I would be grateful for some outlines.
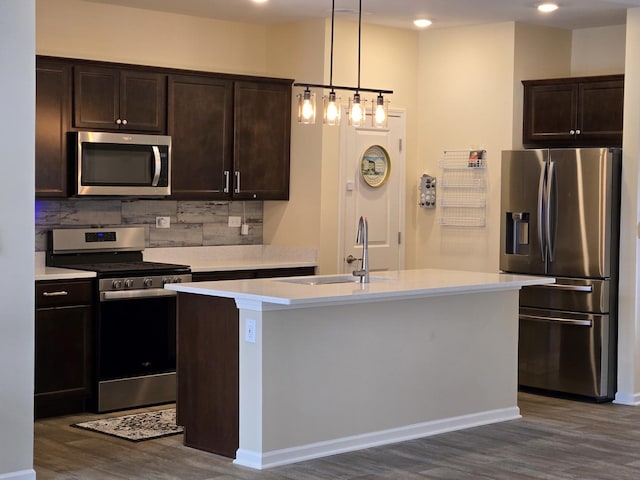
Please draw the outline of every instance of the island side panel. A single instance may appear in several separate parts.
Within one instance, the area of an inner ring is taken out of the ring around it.
[[[241,310],[241,322],[250,317],[259,320],[256,344],[240,341],[241,373],[253,389],[251,397],[241,398],[241,426],[244,416],[252,418],[251,425],[240,438],[240,451],[253,452],[258,457],[325,442],[463,416],[479,417],[487,412],[503,411],[512,418],[517,417],[517,369],[518,289],[512,290],[326,307],[296,308],[258,312]]]
[[[185,428],[184,445],[234,458],[239,444],[238,435],[239,411],[238,384],[239,372],[238,311],[234,299],[178,293],[177,345],[177,423]]]

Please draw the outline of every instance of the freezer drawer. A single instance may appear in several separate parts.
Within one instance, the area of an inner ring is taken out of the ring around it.
[[[615,393],[615,345],[611,337],[615,335],[611,328],[609,315],[597,315],[536,309],[520,308],[519,356],[519,386],[530,387],[565,393],[591,397],[599,401],[611,400]]]
[[[611,281],[607,279],[600,280],[586,279],[556,278],[556,284],[525,287],[520,292],[520,306],[534,308],[605,314],[610,312],[610,289]]]

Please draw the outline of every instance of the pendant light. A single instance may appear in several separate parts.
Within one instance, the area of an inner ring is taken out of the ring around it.
[[[333,62],[335,18],[335,0],[332,1],[331,40],[330,63],[330,85],[305,83],[294,83],[294,87],[305,87],[304,93],[297,95],[298,101],[298,122],[302,124],[315,124],[316,112],[315,94],[311,92],[310,88],[321,88],[330,90],[329,94],[323,97],[323,123],[327,125],[339,125],[341,116],[341,108],[340,99],[336,94],[336,90],[354,91],[353,97],[349,98],[348,111],[349,124],[355,126],[364,126],[367,116],[366,105],[367,101],[360,96],[361,92],[378,93],[376,104],[372,110],[372,126],[380,128],[386,128],[388,120],[388,102],[384,99],[383,94],[393,94],[392,90],[361,88],[361,41],[362,19],[362,0],[359,0],[358,39],[358,57],[357,72],[358,78],[357,87],[341,86],[333,86]]]
[[[341,111],[340,99],[336,97],[335,91],[333,87],[333,65],[334,43],[335,6],[335,0],[332,0],[331,34],[330,49],[330,80],[329,85],[331,90],[327,96],[323,97],[323,123],[330,126],[340,125]]]

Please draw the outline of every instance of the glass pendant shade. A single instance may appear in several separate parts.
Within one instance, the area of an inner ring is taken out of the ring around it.
[[[307,87],[303,93],[297,95],[298,99],[298,123],[305,124],[314,124],[316,116],[316,102],[315,93],[312,93]]]
[[[341,110],[340,99],[336,98],[336,94],[332,90],[328,96],[323,97],[323,123],[330,126],[336,126],[340,124],[341,116]]]
[[[388,103],[390,102],[384,100],[384,97],[380,94],[377,98],[376,104],[374,107],[372,118],[372,123],[374,127],[379,128],[387,128],[388,124]]]
[[[365,124],[366,118],[366,100],[360,98],[360,96],[357,92],[353,97],[349,99],[349,111],[348,113],[349,125],[354,126],[361,126]]]

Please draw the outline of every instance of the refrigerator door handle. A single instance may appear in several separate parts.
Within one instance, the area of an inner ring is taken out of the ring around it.
[[[558,290],[578,292],[587,293],[593,293],[593,285],[576,285],[554,284],[547,284],[545,285],[534,285],[529,287],[534,288],[548,288]]]
[[[555,172],[555,165],[553,162],[549,162],[549,166],[546,190],[546,218],[545,216],[546,243],[549,254],[549,261],[554,262],[554,248],[552,236],[551,221],[551,216],[550,211],[552,206],[551,201],[552,188]]]
[[[544,194],[545,190],[546,178],[546,165],[541,170],[539,179],[538,200],[537,204],[538,208],[537,215],[537,227],[538,241],[540,248],[541,260],[544,264],[545,260],[545,245],[543,235],[543,225],[544,203]]]
[[[552,323],[561,323],[567,325],[592,327],[592,320],[577,320],[564,318],[554,317],[540,316],[534,315],[520,314],[519,317],[522,320],[526,320],[543,322]]]

